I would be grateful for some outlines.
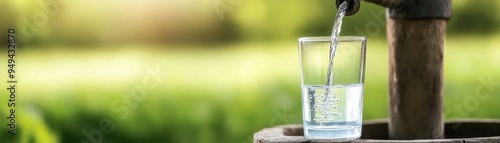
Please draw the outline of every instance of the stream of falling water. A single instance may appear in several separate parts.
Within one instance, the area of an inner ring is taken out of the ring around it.
[[[327,76],[326,85],[328,86],[332,86],[334,77],[333,76],[333,66],[334,62],[333,59],[334,59],[339,40],[339,35],[341,30],[342,20],[345,15],[347,9],[348,3],[347,1],[344,1],[339,7],[334,23],[331,36],[330,52],[329,59],[329,64],[327,72]]]

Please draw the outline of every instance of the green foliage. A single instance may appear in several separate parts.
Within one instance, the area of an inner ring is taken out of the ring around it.
[[[500,5],[499,1],[483,0],[475,0],[473,1],[463,1],[455,6],[453,8],[452,18],[449,25],[449,33],[458,34],[488,34],[497,33],[500,29],[499,24],[500,26],[500,18],[498,14],[499,12]]]

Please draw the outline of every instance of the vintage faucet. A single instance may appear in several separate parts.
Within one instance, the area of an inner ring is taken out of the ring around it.
[[[390,139],[437,139],[444,138],[443,105],[443,51],[446,29],[446,24],[451,15],[451,0],[364,0],[387,8],[387,36],[389,48],[389,60],[390,64],[389,77],[390,114],[388,127]],[[346,15],[354,15],[360,8],[362,0],[347,0],[349,3]],[[342,2],[346,0],[336,0],[337,9]]]

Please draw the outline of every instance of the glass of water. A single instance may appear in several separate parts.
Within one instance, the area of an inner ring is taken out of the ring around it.
[[[305,138],[336,139],[355,139],[361,137],[362,117],[364,76],[365,62],[366,37],[341,36],[334,56],[332,69],[333,81],[332,85],[326,80],[330,77],[326,75],[330,65],[330,45],[331,41],[330,37],[307,37],[299,38],[299,48],[301,71],[302,99],[304,134]]]

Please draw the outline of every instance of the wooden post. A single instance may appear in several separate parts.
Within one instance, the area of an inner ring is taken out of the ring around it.
[[[387,30],[388,36],[390,71],[389,70],[390,104],[390,111],[389,134],[389,139],[436,139],[444,137],[443,108],[443,51],[445,36],[446,20],[436,19],[409,20],[405,19],[397,19],[387,18]]]
[[[366,1],[387,7],[387,35],[390,54],[389,60],[390,64],[389,78],[390,94],[390,120],[388,126],[390,139],[437,139],[444,138],[443,107],[443,51],[447,19],[451,18],[451,0],[366,0]]]

